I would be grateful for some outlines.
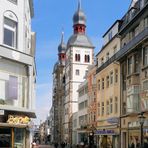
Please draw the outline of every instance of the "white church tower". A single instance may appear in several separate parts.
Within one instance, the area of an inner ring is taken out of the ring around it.
[[[66,79],[65,88],[65,104],[64,102],[65,114],[64,126],[65,128],[64,132],[65,137],[64,137],[67,142],[70,143],[72,142],[72,114],[78,111],[78,94],[77,89],[78,91],[78,86],[85,80],[85,76],[88,70],[88,67],[93,64],[94,60],[94,47],[89,39],[85,33],[86,29],[86,17],[84,13],[81,8],[81,3],[79,0],[78,7],[78,8],[73,17],[73,34],[69,39],[67,45],[66,57],[65,74],[65,81]]]

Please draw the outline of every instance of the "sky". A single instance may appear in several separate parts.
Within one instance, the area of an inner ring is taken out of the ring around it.
[[[34,0],[34,17],[32,20],[32,29],[36,34],[36,62],[37,72],[36,95],[36,113],[37,117],[36,124],[44,121],[49,113],[52,103],[52,81],[53,83],[52,74],[54,65],[58,59],[58,46],[60,42],[61,38],[61,33],[64,29],[64,40],[66,44],[69,38],[73,33],[73,23],[72,19],[75,12],[77,10],[78,0]],[[116,20],[121,19],[128,9],[131,2],[131,0],[82,0],[82,9],[85,13],[87,20],[87,24],[86,33],[96,48],[95,49],[95,54],[98,52],[103,44],[103,40],[102,37],[105,32],[109,29]]]

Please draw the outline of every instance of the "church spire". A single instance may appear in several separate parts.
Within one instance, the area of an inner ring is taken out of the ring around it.
[[[81,10],[81,0],[78,0],[78,11]]]

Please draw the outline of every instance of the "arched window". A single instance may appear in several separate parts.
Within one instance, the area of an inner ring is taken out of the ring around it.
[[[75,61],[79,62],[80,60],[80,54],[75,54]]]
[[[12,47],[17,48],[17,29],[18,23],[16,15],[12,12],[10,11],[6,11],[4,14],[4,27],[3,31],[4,29],[3,36],[3,42],[4,44]]]
[[[88,63],[90,62],[90,56],[89,55],[85,55],[84,60],[87,64]]]

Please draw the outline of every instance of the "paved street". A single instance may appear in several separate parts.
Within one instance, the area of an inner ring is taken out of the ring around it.
[[[46,145],[39,145],[37,146],[33,147],[35,148],[54,148],[52,146]]]

